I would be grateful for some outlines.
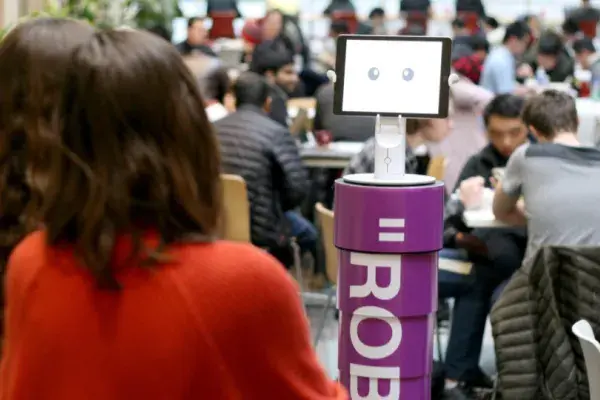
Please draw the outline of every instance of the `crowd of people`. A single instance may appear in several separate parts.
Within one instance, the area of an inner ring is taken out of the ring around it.
[[[295,17],[273,8],[260,20],[247,20],[242,31],[243,51],[235,78],[223,64],[201,17],[189,19],[186,41],[173,45],[163,33],[124,29],[100,29],[78,21],[56,18],[30,19],[10,31],[0,44],[0,254],[5,291],[0,372],[0,400],[42,399],[348,399],[345,389],[327,377],[311,345],[309,325],[293,279],[286,271],[296,261],[294,246],[324,280],[324,267],[318,246],[319,234],[308,211],[318,199],[332,209],[333,181],[343,174],[374,172],[374,118],[333,114],[334,85],[324,71],[335,66],[335,38],[346,33],[425,35],[432,12],[430,1],[402,1],[400,10],[406,22],[400,32],[388,32],[385,11],[376,7],[365,21],[335,18],[338,11],[356,12],[350,0],[333,0],[324,13],[332,22],[320,54],[314,54]],[[574,398],[557,395],[560,381],[521,370],[516,356],[533,359],[505,335],[544,338],[546,334],[520,317],[537,313],[534,307],[513,311],[514,293],[534,283],[522,278],[546,268],[541,255],[547,246],[600,246],[600,193],[594,184],[600,173],[600,149],[582,145],[578,139],[579,121],[575,96],[600,96],[600,56],[585,24],[591,17],[598,24],[600,13],[586,1],[566,17],[561,29],[545,28],[538,17],[531,14],[504,26],[486,14],[481,1],[457,1],[451,65],[460,78],[451,88],[448,119],[407,119],[406,173],[426,174],[430,159],[440,154],[446,158],[445,184],[447,189],[442,258],[473,263],[469,276],[439,271],[439,300],[454,299],[449,340],[444,359],[444,400],[470,400],[495,385],[479,366],[485,324],[495,303],[502,318],[492,317],[498,356],[498,387],[505,400]],[[287,104],[290,98],[308,96],[317,99],[312,131],[336,141],[364,142],[362,149],[343,170],[308,170],[303,163]],[[223,227],[222,173],[243,177],[249,197],[251,245],[222,241]],[[493,191],[492,211],[503,228],[471,228],[464,221],[464,211],[480,208]],[[573,316],[589,296],[561,303],[558,293],[543,298]],[[585,398],[585,376],[567,376]],[[595,265],[600,282],[600,257],[586,256],[584,261]],[[566,90],[539,90],[552,83],[567,83]],[[550,342],[544,351],[555,351],[562,343]],[[600,328],[600,317],[586,314]]]

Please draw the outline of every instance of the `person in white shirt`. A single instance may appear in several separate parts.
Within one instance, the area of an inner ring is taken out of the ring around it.
[[[225,105],[226,99],[230,93],[231,83],[226,69],[219,66],[209,70],[200,77],[200,87],[205,103],[205,111],[210,122],[215,122],[223,118],[229,114],[229,112]]]

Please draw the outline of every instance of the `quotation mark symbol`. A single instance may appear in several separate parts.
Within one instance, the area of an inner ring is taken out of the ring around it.
[[[393,231],[380,231],[378,236],[379,242],[404,242],[405,238],[405,235],[403,231],[405,227],[405,219],[379,218],[379,228],[397,228],[395,232]]]

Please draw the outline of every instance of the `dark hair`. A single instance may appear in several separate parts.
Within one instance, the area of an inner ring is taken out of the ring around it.
[[[462,18],[458,18],[458,17],[454,19],[451,24],[452,28],[458,29],[462,29],[466,26],[464,21]]]
[[[180,240],[208,240],[217,234],[221,220],[221,196],[219,150],[215,136],[208,121],[197,83],[174,46],[147,32],[115,29],[98,32],[74,53],[57,118],[59,137],[58,150],[51,153],[43,219],[50,244],[66,243],[72,245],[83,264],[96,277],[100,287],[114,289],[120,288],[112,273],[111,261],[117,238],[124,235],[132,239],[130,259],[146,266],[169,258],[162,253],[166,245]],[[143,243],[142,238],[146,228],[156,233],[158,243]]]
[[[50,18],[30,19],[18,25],[0,42],[0,135],[0,208],[0,269],[4,266],[13,247],[30,231],[37,228],[41,198],[46,186],[46,179],[31,164],[46,165],[49,142],[54,140],[55,134],[52,128],[52,115],[59,101],[62,87],[65,83],[71,55],[75,48],[93,34],[94,29],[86,23],[68,19]]]
[[[488,25],[493,29],[497,29],[499,27],[499,23],[498,22],[495,18],[490,16],[486,16],[485,18],[484,16],[484,23]]]
[[[239,76],[234,85],[233,90],[236,100],[236,107],[244,105],[252,105],[258,107],[263,107],[270,95],[270,88],[264,77],[252,72],[244,72]]]
[[[374,7],[369,14],[368,18],[370,19],[378,17],[385,17],[385,12],[383,8],[379,7]]]
[[[525,38],[530,34],[530,30],[526,23],[522,21],[517,21],[508,25],[506,28],[505,34],[503,39],[503,43],[507,43],[511,38],[515,38],[521,40]]]
[[[596,49],[592,40],[593,39],[587,38],[589,37],[586,37],[578,39],[572,44],[573,51],[577,54],[581,53],[584,51],[588,51],[593,53],[596,52]]]
[[[196,16],[197,17],[192,17],[187,20],[187,27],[189,28],[193,27],[193,25],[197,22],[203,22],[204,20],[204,18]]]
[[[157,26],[149,27],[148,32],[152,33],[160,37],[169,42],[171,41],[171,34],[164,26],[160,25],[155,25]]]
[[[483,114],[485,125],[488,126],[490,118],[493,116],[497,116],[505,118],[519,118],[523,109],[524,104],[524,100],[522,97],[511,94],[499,94],[485,107]]]
[[[264,42],[255,47],[252,58],[250,69],[253,72],[263,75],[267,72],[273,72],[275,73],[287,65],[294,63],[293,55],[285,48],[277,47],[277,43],[272,41]]]
[[[489,43],[487,39],[484,35],[479,34],[475,34],[469,38],[469,44],[473,51],[482,51],[489,52]]]
[[[561,37],[557,33],[553,32],[544,32],[540,37],[538,41],[538,54],[545,55],[558,56],[562,52],[564,48],[563,43]]]
[[[566,18],[568,19],[565,19],[561,27],[562,32],[565,34],[573,35],[577,34],[580,30],[578,23],[574,19],[570,18]]]
[[[231,88],[230,78],[226,68],[219,66],[211,69],[204,75],[200,79],[200,84],[201,92],[205,100],[207,99],[212,100],[216,100],[221,103],[224,103],[225,97]]]
[[[551,139],[557,134],[563,132],[577,132],[579,123],[575,100],[568,94],[554,90],[548,90],[528,99],[525,104],[522,115],[524,123],[528,126],[532,126],[538,133],[546,138]]]
[[[333,20],[330,24],[330,32],[340,35],[342,34],[346,34],[350,33],[350,30],[347,22],[343,20]]]

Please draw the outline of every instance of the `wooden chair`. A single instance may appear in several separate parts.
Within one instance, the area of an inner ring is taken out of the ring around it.
[[[590,395],[590,400],[600,400],[600,380],[598,380],[600,373],[600,344],[596,339],[591,325],[586,320],[582,319],[572,326],[572,331],[578,338],[582,349],[587,373]]]
[[[352,11],[334,11],[331,15],[331,21],[341,21],[346,22],[350,33],[356,33],[358,26],[358,19],[356,13]]]
[[[315,208],[318,218],[318,222],[321,229],[321,239],[325,254],[325,258],[326,274],[328,279],[332,285],[328,290],[328,294],[324,312],[315,336],[314,345],[316,347],[321,337],[325,327],[329,310],[332,308],[337,283],[339,263],[338,262],[338,251],[334,244],[334,215],[333,211],[327,209],[320,203],[316,203]]]
[[[436,178],[436,180],[443,181],[445,177],[445,172],[446,162],[445,157],[441,156],[436,156],[431,159],[428,166],[427,171],[427,175]]]
[[[208,15],[212,20],[212,26],[209,32],[209,38],[213,40],[221,38],[235,38],[235,34],[234,30],[233,23],[236,17],[236,11],[224,11],[222,12],[212,12]]]
[[[250,207],[248,199],[246,183],[242,177],[237,175],[222,174],[221,178],[223,186],[224,206],[224,221],[223,238],[227,240],[251,243],[250,228]]]

